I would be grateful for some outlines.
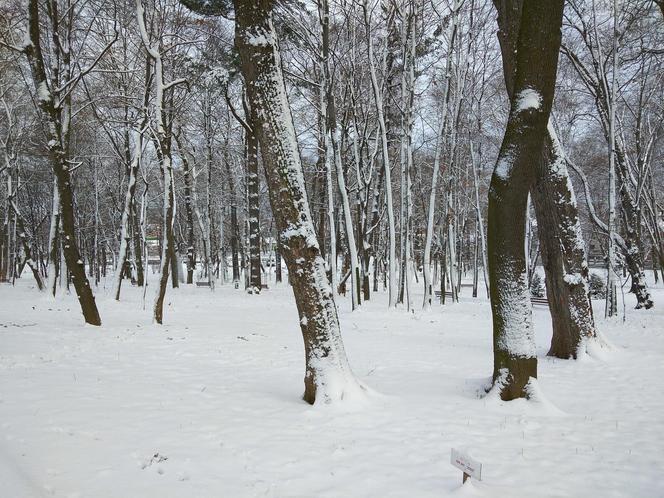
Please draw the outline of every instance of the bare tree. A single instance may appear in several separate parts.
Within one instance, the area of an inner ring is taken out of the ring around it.
[[[70,169],[72,165],[69,150],[71,122],[73,116],[72,93],[82,78],[92,70],[117,38],[117,33],[88,65],[82,69],[79,61],[72,61],[73,50],[72,41],[76,33],[75,20],[75,11],[67,1],[62,10],[59,1],[50,1],[45,17],[40,15],[39,2],[35,0],[29,0],[28,5],[28,41],[22,49],[26,55],[30,66],[33,83],[46,134],[47,146],[53,170],[57,181],[64,257],[74,285],[85,320],[89,324],[100,325],[101,321],[76,240],[75,221]],[[50,59],[59,63],[50,65],[51,71],[48,75],[42,43],[42,22],[48,23],[48,31],[54,40],[46,46],[56,53],[50,53]]]
[[[269,0],[251,1],[236,0],[235,4],[236,45],[240,53],[250,106],[255,109],[258,125],[256,129],[266,170],[272,208],[279,231],[280,251],[285,258],[298,309],[305,346],[306,367],[304,399],[311,404],[317,401],[329,402],[342,399],[360,387],[349,368],[343,346],[335,302],[325,274],[324,266],[311,218],[289,104],[286,95],[281,67],[280,54],[272,19],[273,2]]]
[[[540,155],[546,135],[546,129],[553,100],[561,35],[563,0],[541,2],[537,0],[525,0],[519,15],[518,4],[506,0],[498,3],[499,12],[509,17],[520,16],[513,91],[510,100],[510,112],[498,159],[492,176],[489,201],[488,240],[490,292],[493,317],[494,357],[493,383],[503,400],[528,396],[528,384],[531,378],[537,378],[537,362],[524,248],[526,208],[529,192],[535,180],[536,165],[533,160]]]

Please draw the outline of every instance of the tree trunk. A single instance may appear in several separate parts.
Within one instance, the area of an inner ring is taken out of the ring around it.
[[[132,207],[133,241],[133,254],[136,273],[136,285],[140,287],[144,286],[145,279],[143,263],[143,258],[144,254],[143,249],[143,237],[139,222],[139,218],[136,207],[136,199]],[[146,259],[147,255],[145,255]]]
[[[28,236],[25,226],[24,220],[18,210],[18,207],[11,201],[11,207],[14,212],[18,231],[17,235],[21,242],[24,255],[24,263],[30,268],[32,272],[39,290],[40,291],[44,290],[45,286],[36,261],[32,257],[31,244],[31,240]],[[20,271],[17,273],[20,275]]]
[[[588,285],[589,273],[576,202],[560,145],[551,126],[545,141],[540,161],[538,165],[536,185],[531,192],[538,222],[538,231],[542,261],[545,270],[547,294],[552,321],[553,333],[549,355],[561,358],[575,358],[585,350],[586,342],[590,339],[596,337],[596,333]]]
[[[189,162],[185,152],[182,148],[180,138],[176,134],[176,141],[182,162],[183,166],[185,206],[185,212],[187,224],[187,271],[186,284],[193,284],[193,276],[196,266],[195,238],[194,211],[192,204],[192,195],[193,185],[192,172],[189,166]]]
[[[372,89],[380,131],[385,187],[385,201],[387,209],[389,242],[388,258],[389,292],[389,307],[395,306],[397,300],[398,286],[397,277],[396,244],[395,222],[393,209],[391,175],[387,130],[383,107],[383,94],[378,83],[373,55],[373,45],[371,35],[371,26],[368,2],[364,0],[362,6],[364,21],[367,30],[366,38]]]
[[[275,254],[275,283],[282,283],[282,262],[280,245],[278,241],[277,241],[274,248]]]
[[[142,132],[139,131],[139,136],[135,145],[134,156],[127,168],[127,186],[121,218],[121,228],[120,243],[114,278],[114,287],[113,292],[115,300],[119,301],[120,297],[120,293],[124,270],[131,241],[130,224],[129,225],[131,211],[133,206],[136,186],[138,169],[140,164],[140,160],[142,149]],[[129,146],[127,142],[126,146]]]
[[[552,322],[552,339],[549,354],[560,358],[576,358],[581,351],[585,351],[586,342],[596,336],[592,307],[589,296],[589,273],[575,196],[566,166],[564,153],[551,124],[548,122],[542,150],[535,168],[536,183],[531,188],[531,196],[535,209],[543,265],[545,270],[547,294]],[[509,95],[513,95],[516,64],[514,53],[518,40],[518,25],[514,18],[506,17],[505,12],[499,17],[501,50],[504,63],[506,87]],[[516,0],[512,4],[518,11],[521,7],[522,0]]]
[[[498,159],[492,176],[489,197],[488,245],[490,290],[493,320],[494,352],[493,384],[504,401],[527,396],[530,377],[537,378],[537,362],[525,254],[525,222],[528,194],[535,180],[536,166],[533,162],[541,153],[554,94],[561,35],[563,0],[543,2],[536,0],[524,0],[518,24],[519,32],[516,50],[513,93],[510,97],[511,109]],[[500,15],[505,15],[512,23],[518,12],[514,2],[495,0]],[[510,61],[503,59],[507,76]]]
[[[86,323],[93,325],[101,325],[101,321],[94,297],[88,280],[75,237],[74,209],[66,142],[66,129],[63,134],[62,103],[56,107],[52,93],[48,86],[40,38],[39,1],[30,0],[28,7],[28,25],[30,44],[26,44],[25,50],[31,69],[33,82],[38,98],[38,102],[45,128],[48,152],[57,183],[60,204],[61,222],[63,238],[62,242],[64,255]],[[68,127],[68,116],[65,120]],[[71,103],[64,103],[68,107]]]
[[[258,160],[258,139],[252,129],[246,133],[247,175],[248,206],[249,224],[249,249],[250,271],[250,285],[254,293],[259,293],[262,287],[261,270],[260,237],[260,218]],[[251,120],[251,126],[255,127],[256,117]],[[253,113],[252,109],[249,114]]]
[[[260,143],[272,207],[298,310],[305,347],[306,368],[304,400],[309,403],[338,401],[359,388],[348,364],[342,342],[336,307],[329,284],[312,222],[296,138],[282,73],[280,55],[272,20],[272,0],[235,0],[235,42],[240,54],[242,72],[245,78],[250,105],[255,110],[259,125],[256,129]]]
[[[136,0],[136,15],[143,44],[147,54],[154,62],[154,77],[155,95],[154,100],[156,125],[155,140],[155,148],[162,172],[164,190],[163,197],[163,208],[162,239],[159,286],[153,310],[154,320],[159,324],[163,324],[163,305],[169,274],[169,267],[174,250],[173,225],[174,221],[175,201],[170,129],[167,125],[164,94],[166,89],[175,83],[164,83],[164,72],[162,56],[159,50],[159,45],[152,46],[145,25],[143,6],[141,0]]]

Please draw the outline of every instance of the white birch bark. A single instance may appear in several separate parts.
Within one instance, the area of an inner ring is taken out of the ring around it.
[[[115,300],[119,301],[124,266],[127,256],[131,235],[130,236],[129,219],[130,213],[137,181],[137,170],[141,160],[143,144],[143,130],[139,130],[137,134],[132,161],[129,167],[129,174],[128,181],[121,218],[121,224],[120,243],[114,276],[113,289],[113,293]]]
[[[56,178],[53,181],[53,190],[52,209],[50,219],[48,246],[49,256],[47,283],[47,290],[54,298],[56,294],[57,284],[58,259],[59,255],[58,244],[58,236],[60,212],[60,208],[59,193]]]
[[[613,235],[616,231],[616,167],[615,163],[616,149],[616,138],[615,113],[618,60],[618,0],[613,0],[613,45],[612,72],[610,92],[611,96],[609,106],[609,142],[608,203],[608,255],[607,288],[605,306],[605,317],[611,317],[617,313],[617,277],[616,273],[617,263],[616,248]]]
[[[431,250],[433,238],[433,230],[438,179],[442,153],[443,143],[443,132],[445,128],[450,91],[450,84],[452,59],[458,26],[458,13],[460,6],[459,0],[454,1],[448,37],[449,41],[445,66],[443,102],[440,119],[436,135],[436,147],[432,175],[428,209],[424,251],[423,260],[423,279],[424,289],[423,308],[428,310],[431,306],[432,300],[431,259]]]
[[[386,124],[384,115],[382,91],[378,83],[373,51],[373,43],[371,35],[371,22],[367,0],[363,0],[362,6],[364,21],[367,33],[366,38],[368,54],[369,69],[373,95],[379,126],[381,139],[385,184],[387,213],[388,217],[389,248],[388,265],[389,291],[389,307],[395,307],[398,294],[396,251],[396,235],[392,193],[391,173]]]

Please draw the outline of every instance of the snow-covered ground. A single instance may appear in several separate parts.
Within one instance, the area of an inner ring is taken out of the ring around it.
[[[254,297],[227,287],[168,289],[164,327],[151,324],[152,288],[144,311],[141,290],[125,286],[121,304],[111,300],[109,290],[97,290],[103,327],[84,326],[75,297],[63,296],[54,301],[38,294],[27,277],[15,286],[0,284],[0,498],[49,496],[68,497],[440,497],[449,495],[499,497],[664,497],[664,288],[654,290],[655,308],[649,311],[632,311],[633,297],[628,296],[627,321],[598,319],[599,328],[614,347],[597,357],[565,362],[545,357],[550,334],[547,309],[537,306],[534,313],[538,337],[540,401],[505,403],[477,396],[492,369],[490,310],[487,300],[462,296],[461,303],[434,307],[430,313],[387,311],[383,292],[352,314],[347,300],[340,300],[342,327],[347,352],[356,375],[373,390],[366,402],[312,407],[302,402],[304,361],[302,343],[292,293],[286,284]],[[451,447],[464,448],[483,464],[483,480],[461,487],[461,472],[449,464]],[[597,302],[597,317],[602,317],[602,302]]]

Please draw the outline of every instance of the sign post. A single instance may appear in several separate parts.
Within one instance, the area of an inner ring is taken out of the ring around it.
[[[458,450],[452,448],[451,453],[451,464],[459,469],[463,471],[463,484],[470,477],[481,480],[482,464],[474,459]]]

